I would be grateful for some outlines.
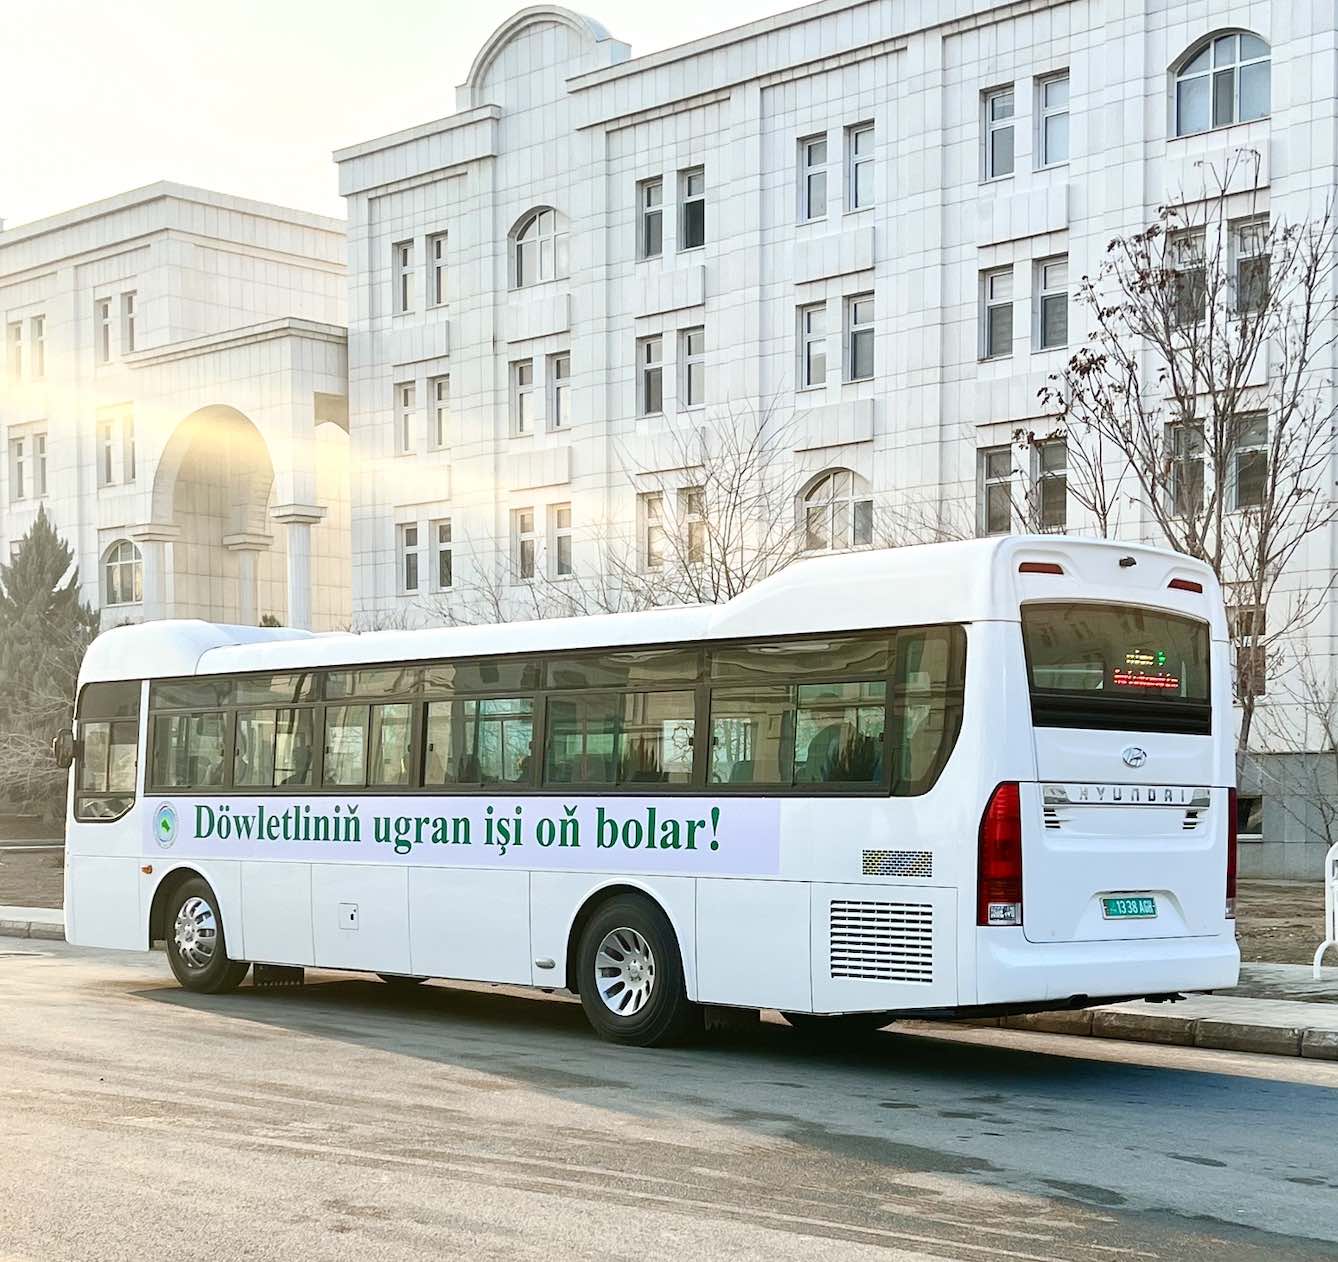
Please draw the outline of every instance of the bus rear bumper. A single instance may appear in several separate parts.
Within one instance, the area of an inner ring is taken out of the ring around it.
[[[1216,936],[1067,943],[1029,943],[1019,929],[980,929],[977,934],[977,1005],[1066,1001],[1088,996],[1094,1003],[1108,997],[1142,996],[1232,988],[1238,983],[1240,956],[1233,930]]]

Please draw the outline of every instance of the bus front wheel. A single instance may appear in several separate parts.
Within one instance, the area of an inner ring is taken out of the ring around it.
[[[245,977],[250,963],[230,959],[227,954],[224,927],[216,896],[207,882],[200,878],[193,878],[183,882],[170,899],[166,914],[167,954],[171,968],[179,983],[186,989],[200,993],[218,994],[236,989]]]
[[[700,1010],[687,999],[679,947],[671,925],[663,911],[646,898],[621,894],[598,907],[582,931],[577,956],[578,989],[588,1019],[598,1035],[610,1041],[630,1046],[656,1046],[679,1041],[690,1032],[699,1019]]]

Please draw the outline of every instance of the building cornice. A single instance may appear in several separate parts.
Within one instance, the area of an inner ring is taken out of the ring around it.
[[[409,128],[335,150],[332,155],[333,161],[337,164],[373,154],[383,150],[463,128],[481,122],[496,120],[503,116],[500,106],[487,104]]]
[[[147,367],[265,342],[286,339],[320,342],[341,346],[347,345],[347,329],[342,326],[289,317],[134,352],[123,357],[123,363],[132,368]]]

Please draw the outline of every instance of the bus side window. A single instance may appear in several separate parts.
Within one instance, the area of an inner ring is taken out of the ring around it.
[[[80,695],[78,708],[81,748],[75,771],[75,818],[82,821],[109,821],[124,815],[133,804],[136,793],[140,683],[136,682],[89,684]]]
[[[965,634],[960,626],[941,626],[898,632],[893,673],[892,741],[892,793],[897,796],[915,796],[928,791],[936,781],[954,747],[962,721],[965,650]]]

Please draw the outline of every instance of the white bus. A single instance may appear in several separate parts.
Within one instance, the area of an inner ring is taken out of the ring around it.
[[[857,1033],[904,1015],[966,1016],[1043,1010],[1233,986],[1240,962],[1234,934],[1234,768],[1227,637],[1221,595],[1209,569],[1177,553],[1062,537],[1009,537],[803,560],[725,605],[493,626],[342,635],[168,621],[110,630],[90,647],[80,678],[75,729],[58,742],[73,759],[66,863],[66,936],[76,944],[142,950],[161,940],[180,984],[207,993],[236,988],[251,964],[369,971],[405,983],[433,977],[573,990],[601,1036],[646,1045],[683,1036],[708,1005],[778,1009],[800,1028]]]

